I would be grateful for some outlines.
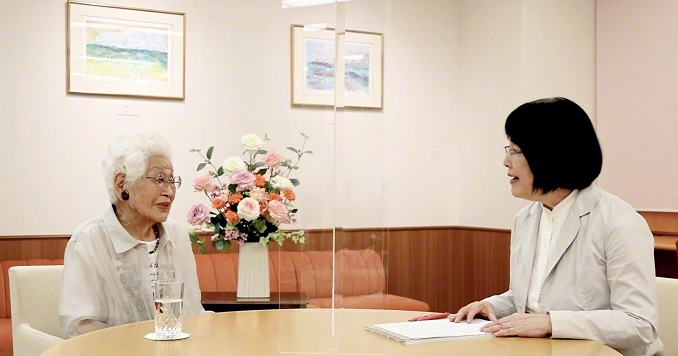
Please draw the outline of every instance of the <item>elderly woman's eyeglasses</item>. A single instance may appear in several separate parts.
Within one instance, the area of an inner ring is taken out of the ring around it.
[[[160,175],[161,176],[153,177],[144,177],[149,179],[156,180],[157,188],[161,190],[165,189],[166,185],[168,185],[173,189],[175,190],[181,187],[182,181],[180,176],[176,176],[166,179],[164,176]]]
[[[507,156],[512,157],[515,155],[520,154],[522,154],[522,151],[515,149],[511,148],[509,145],[505,145],[504,148]]]

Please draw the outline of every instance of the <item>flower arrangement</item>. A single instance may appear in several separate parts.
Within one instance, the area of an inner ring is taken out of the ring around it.
[[[187,214],[188,222],[197,228],[189,234],[192,242],[199,245],[201,252],[205,253],[204,240],[199,239],[195,232],[213,232],[212,243],[218,251],[229,249],[233,241],[241,245],[246,242],[259,242],[265,246],[272,240],[282,244],[286,240],[291,240],[296,243],[304,243],[304,230],[288,231],[279,229],[281,224],[294,224],[297,211],[293,204],[296,198],[294,188],[299,185],[299,180],[288,178],[291,172],[299,169],[298,164],[304,154],[312,154],[312,151],[304,150],[308,136],[301,132],[303,139],[302,148],[286,147],[296,155],[296,162],[285,158],[279,152],[262,150],[265,141],[270,141],[265,134],[263,139],[253,134],[244,135],[240,141],[245,148],[242,156],[233,156],[226,159],[219,168],[211,162],[214,147],[209,147],[204,156],[200,149],[191,149],[204,160],[197,167],[198,172],[209,166],[213,169],[195,178],[193,182],[194,190],[205,194],[210,201],[212,210],[203,204],[194,205]]]

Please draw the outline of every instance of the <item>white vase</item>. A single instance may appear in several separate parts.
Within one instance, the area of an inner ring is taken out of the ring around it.
[[[269,257],[268,248],[260,243],[250,242],[252,243],[245,243],[239,247],[238,271],[237,294],[237,298],[242,299],[265,299],[270,298],[269,265]]]

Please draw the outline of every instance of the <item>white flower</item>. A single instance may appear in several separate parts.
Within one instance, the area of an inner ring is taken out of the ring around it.
[[[279,190],[290,188],[288,189],[292,189],[294,186],[290,180],[280,175],[276,175],[278,176],[273,177],[270,181],[271,186],[275,189],[281,189]]]
[[[258,201],[252,198],[247,197],[242,200],[238,205],[237,209],[237,213],[240,218],[248,221],[252,221],[260,216],[260,206]]]
[[[258,151],[263,145],[263,140],[256,135],[252,134],[247,134],[241,138],[241,142],[243,146],[245,146],[248,151]]]
[[[246,164],[242,159],[241,157],[237,156],[233,156],[228,158],[222,163],[222,168],[223,168],[226,174],[231,175],[236,172],[239,171],[244,170],[247,168]]]

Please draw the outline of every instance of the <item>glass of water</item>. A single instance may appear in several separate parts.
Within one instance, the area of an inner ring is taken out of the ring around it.
[[[165,338],[175,338],[180,336],[182,332],[182,326],[184,286],[184,281],[166,280],[159,280],[155,282],[154,294],[155,308],[155,333],[156,337]]]

